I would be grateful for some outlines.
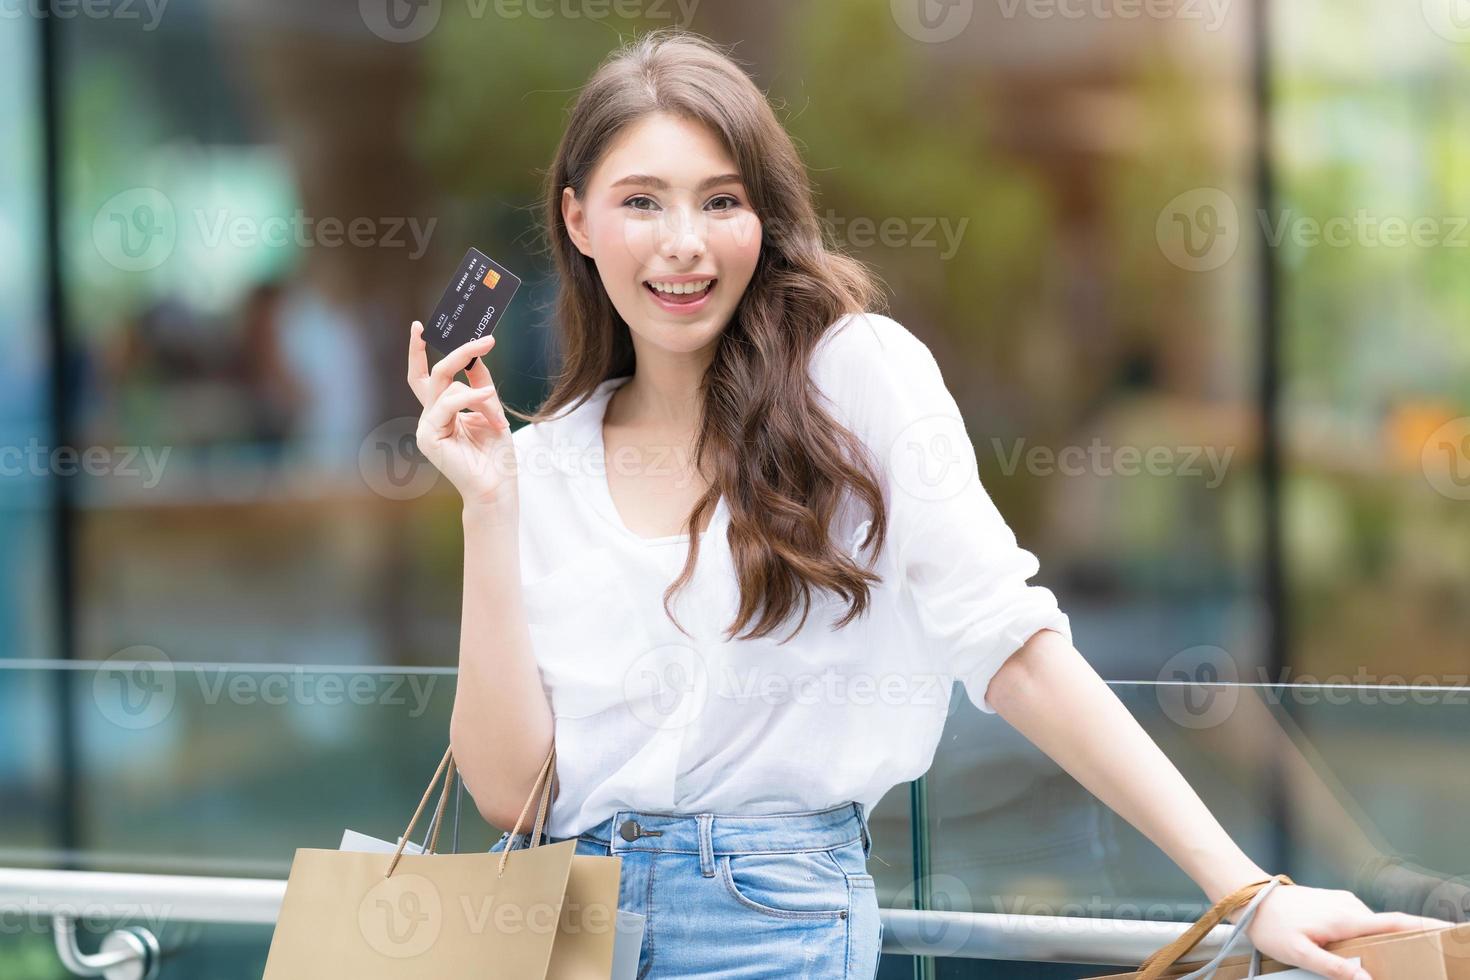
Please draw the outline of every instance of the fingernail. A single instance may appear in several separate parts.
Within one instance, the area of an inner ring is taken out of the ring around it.
[[[1354,976],[1353,980],[1372,980],[1371,975],[1364,971],[1359,970]]]

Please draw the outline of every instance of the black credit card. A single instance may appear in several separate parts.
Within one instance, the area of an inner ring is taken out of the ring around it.
[[[472,246],[459,265],[454,277],[446,288],[425,327],[424,334],[426,343],[442,354],[448,354],[463,344],[491,333],[521,285],[521,279]]]

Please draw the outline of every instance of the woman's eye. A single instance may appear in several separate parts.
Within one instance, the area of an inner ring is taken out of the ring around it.
[[[624,201],[624,206],[628,206],[637,211],[649,211],[657,208],[657,203],[651,198],[645,195],[636,195]],[[713,208],[717,211],[727,211],[740,206],[740,201],[733,196],[726,194],[712,199],[709,206],[722,202],[727,202],[726,206]],[[648,202],[653,208],[640,207],[638,202]]]

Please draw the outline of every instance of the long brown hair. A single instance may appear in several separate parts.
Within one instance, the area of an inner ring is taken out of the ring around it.
[[[728,540],[740,587],[739,611],[728,637],[760,617],[747,636],[767,636],[803,602],[799,632],[811,608],[812,588],[830,590],[850,605],[838,629],[867,610],[870,584],[881,579],[830,541],[830,524],[847,491],[867,509],[872,520],[861,546],[880,552],[887,528],[882,489],[862,442],[823,410],[808,376],[809,355],[828,328],[844,314],[867,312],[882,301],[877,280],[862,263],[826,244],[814,206],[808,175],[792,140],[751,78],[721,49],[698,34],[674,26],[652,31],[610,53],[579,93],[544,186],[543,233],[559,274],[555,321],[563,356],[561,371],[537,414],[516,416],[531,422],[547,421],[569,403],[581,404],[605,380],[634,373],[631,333],[601,284],[595,264],[570,241],[561,210],[564,186],[584,198],[589,177],[606,149],[625,127],[654,112],[668,113],[708,127],[735,161],[763,229],[762,244],[752,279],[721,337],[701,385],[702,406],[693,459],[696,472],[711,473],[711,488],[696,502],[688,524],[690,547],[682,573],[664,594],[664,608],[693,575],[700,547],[698,529],[724,496],[729,514]]]

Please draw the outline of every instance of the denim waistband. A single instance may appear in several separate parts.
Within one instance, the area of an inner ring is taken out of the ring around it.
[[[709,813],[680,814],[619,808],[611,817],[578,835],[582,838],[609,847],[611,852],[648,851],[698,854],[709,857],[724,854],[824,850],[860,841],[866,857],[872,851],[866,811],[862,803],[850,802],[819,810],[757,815]],[[523,831],[509,846],[524,847],[531,834]],[[543,832],[542,841],[554,841]]]

